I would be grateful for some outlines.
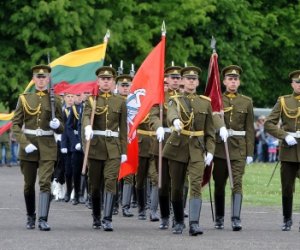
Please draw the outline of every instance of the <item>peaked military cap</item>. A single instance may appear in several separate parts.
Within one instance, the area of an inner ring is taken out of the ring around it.
[[[31,68],[33,74],[43,75],[45,74],[49,74],[51,71],[51,67],[47,65],[36,65]]]
[[[240,76],[240,75],[242,72],[242,68],[236,65],[230,65],[222,69],[221,73],[223,76],[224,77],[229,75],[232,76]]]
[[[165,76],[174,75],[181,77],[180,76],[182,67],[178,66],[169,66],[171,67],[167,67],[165,70]]]
[[[115,77],[116,75],[116,70],[113,68],[109,66],[103,66],[99,68],[98,68],[95,73],[98,77]]]
[[[128,85],[131,84],[133,77],[129,75],[125,74],[122,75],[118,76],[117,75],[116,80],[117,84],[123,85],[126,84]]]
[[[297,71],[294,71],[290,73],[289,74],[289,78],[292,80],[298,82],[296,83],[300,83],[300,70],[295,70]]]
[[[183,77],[193,77],[198,78],[199,74],[200,76],[201,70],[199,67],[193,66],[189,66],[184,68],[181,71],[182,78]]]

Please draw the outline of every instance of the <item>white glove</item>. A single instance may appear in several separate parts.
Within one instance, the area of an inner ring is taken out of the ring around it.
[[[66,148],[61,148],[61,153],[63,154],[67,154],[68,153],[68,149]]]
[[[37,147],[36,146],[32,144],[28,144],[25,148],[25,152],[28,154],[33,152],[33,151],[37,150]]]
[[[225,128],[224,126],[220,128],[219,134],[223,141],[226,142],[228,137],[228,132],[226,128],[226,126]]]
[[[253,157],[249,156],[247,156],[246,160],[246,164],[249,165],[249,164],[253,163]]]
[[[121,163],[128,161],[127,160],[127,155],[126,154],[122,154],[121,157]]]
[[[60,126],[60,122],[57,118],[53,118],[50,122],[49,124],[50,128],[55,129],[56,129]]]
[[[54,133],[55,140],[56,142],[61,141],[61,139],[62,135],[60,134],[58,134]]]
[[[209,166],[211,163],[213,159],[213,155],[211,153],[207,152],[207,153],[204,160],[205,162],[205,166]]]
[[[81,143],[77,143],[75,146],[75,149],[78,151],[82,150],[81,149]]]
[[[294,146],[293,145],[297,144],[297,143],[296,139],[292,136],[291,135],[287,135],[285,138],[286,143],[290,146]]]
[[[164,127],[159,127],[156,131],[157,140],[160,142],[162,142],[164,140],[164,136],[165,132],[163,128]]]
[[[183,126],[182,121],[181,123],[180,119],[176,119],[173,121],[173,125],[176,131],[178,132],[182,130]]]
[[[92,139],[93,137],[93,131],[91,125],[87,125],[85,128],[85,137],[86,141],[88,141]]]

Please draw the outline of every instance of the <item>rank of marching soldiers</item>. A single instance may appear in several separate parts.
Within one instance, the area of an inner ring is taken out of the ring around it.
[[[243,206],[281,206],[281,194],[280,171],[280,162],[276,169],[273,177],[268,187],[267,185],[272,175],[276,162],[274,163],[254,163],[246,166],[245,173],[243,180]],[[230,196],[231,195],[229,182],[227,180],[226,191],[226,206],[230,206],[231,201]],[[202,191],[203,201],[205,202],[209,202],[209,188],[207,184]],[[299,197],[300,190],[299,187],[299,183],[300,179],[297,177],[296,181],[294,197]],[[295,211],[300,211],[300,200],[296,198],[293,205]],[[214,186],[213,180],[211,177],[211,188],[212,196],[213,198]]]

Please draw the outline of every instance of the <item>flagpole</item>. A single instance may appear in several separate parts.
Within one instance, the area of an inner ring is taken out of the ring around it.
[[[158,187],[161,188],[162,186],[162,141],[159,141],[159,147],[158,164]],[[163,124],[163,103],[161,103],[159,104],[160,110],[160,114],[159,112],[160,120]],[[164,37],[166,36],[166,32],[165,21],[163,21],[161,29],[162,35],[162,37]]]
[[[86,144],[84,153],[84,157],[82,169],[82,175],[84,175],[86,174],[87,166],[88,157],[90,146],[91,139],[86,142]],[[96,94],[93,99],[93,103],[91,115],[90,119],[91,127],[93,127],[94,120],[96,107],[96,102],[98,94],[97,92],[97,96]],[[107,32],[104,37],[103,41],[105,42],[103,43],[108,43],[108,41],[110,37],[110,32],[108,29]]]

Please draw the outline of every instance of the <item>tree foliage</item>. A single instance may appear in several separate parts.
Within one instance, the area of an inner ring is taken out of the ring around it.
[[[47,63],[47,53],[49,52],[52,60],[71,51],[95,45],[101,43],[106,30],[110,28],[111,34],[105,63],[117,67],[121,58],[125,63],[125,72],[129,71],[132,62],[138,67],[149,52],[160,39],[162,21],[165,20],[167,29],[166,65],[170,65],[173,60],[177,66],[185,64],[200,66],[203,72],[199,92],[203,92],[206,79],[208,64],[211,52],[210,41],[212,34],[217,40],[217,51],[219,55],[219,68],[232,64],[239,64],[243,69],[241,92],[254,98],[254,105],[258,107],[272,106],[275,102],[278,95],[291,93],[288,74],[292,70],[299,69],[300,21],[299,17],[300,5],[298,0],[279,0],[275,1],[261,0],[191,0],[187,1],[179,0],[163,0],[157,1],[135,0],[51,0],[47,1],[39,0],[13,0],[0,2],[0,58],[1,102],[10,109],[14,108],[17,97],[23,90],[31,78],[30,66],[41,63]]]

